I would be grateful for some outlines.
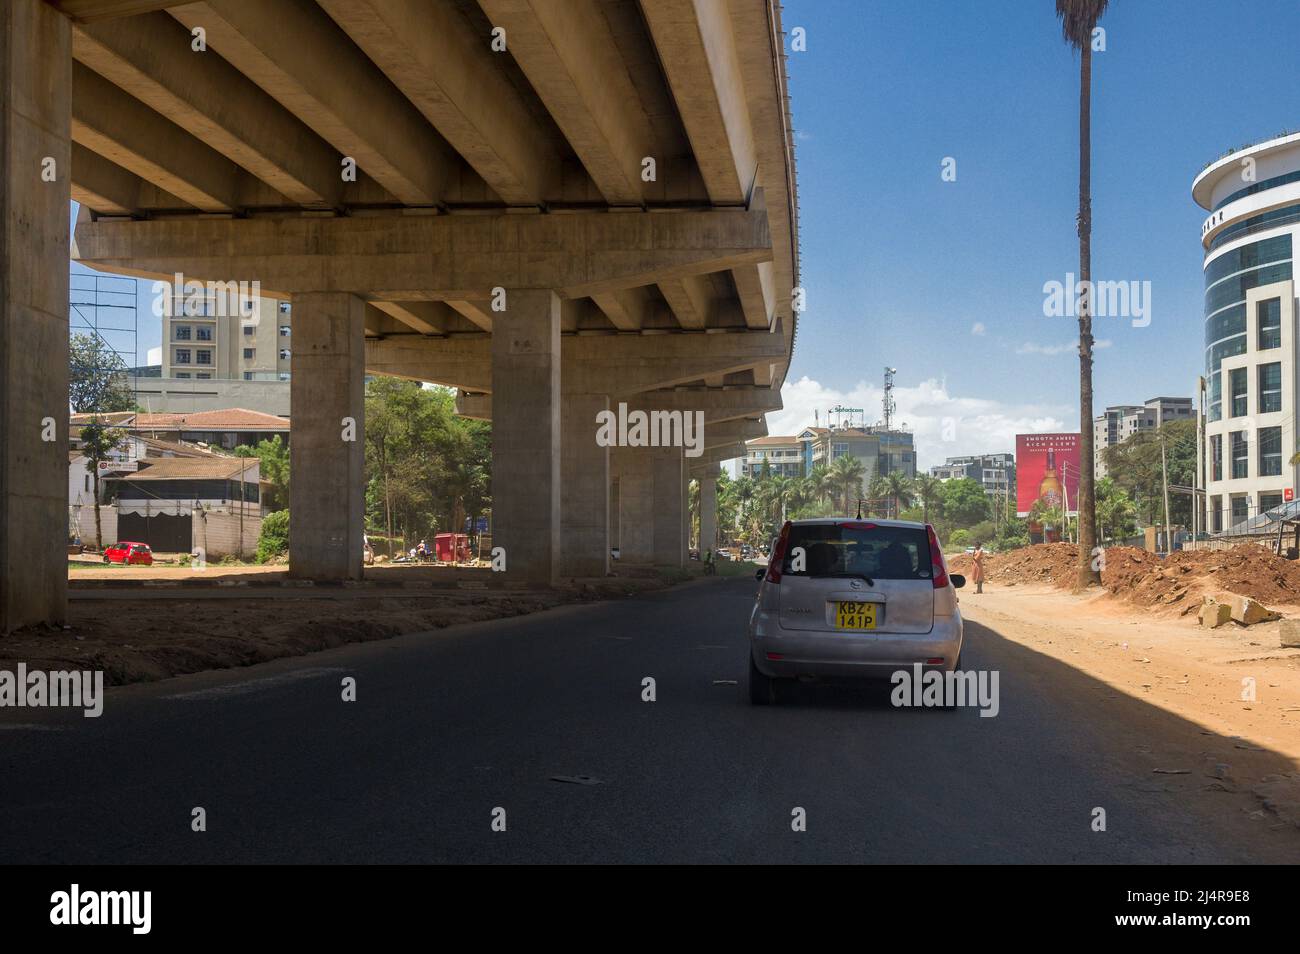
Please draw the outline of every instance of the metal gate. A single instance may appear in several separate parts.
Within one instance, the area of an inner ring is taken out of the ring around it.
[[[155,553],[190,553],[192,540],[191,514],[175,516],[160,513],[147,516],[136,513],[118,513],[118,536],[120,540],[147,543]]]

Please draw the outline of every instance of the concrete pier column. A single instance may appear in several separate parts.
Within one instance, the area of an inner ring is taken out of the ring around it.
[[[493,399],[492,454],[493,547],[505,547],[506,579],[550,585],[559,574],[561,511],[561,390],[560,299],[550,290],[508,290],[505,311],[495,313],[491,343]]]
[[[649,564],[654,562],[654,545],[653,494],[654,478],[647,452],[640,449],[617,447],[610,451],[610,465],[617,478],[618,488],[618,541],[620,549],[620,562],[630,564]]]
[[[7,0],[0,4],[0,220],[0,634],[33,623],[61,623],[66,616],[68,502],[67,498],[69,298],[70,111],[72,70],[70,21],[40,0]]]
[[[699,547],[701,560],[707,551],[717,547],[717,476],[697,477],[699,482],[700,536]]]
[[[562,460],[561,521],[561,575],[568,577],[604,577],[609,569],[610,494],[609,447],[597,443],[597,414],[610,408],[608,396],[603,394],[565,393],[562,398],[561,441]]]
[[[685,459],[681,447],[648,448],[653,476],[653,563],[665,566],[683,566],[686,559],[687,500]]]
[[[296,294],[293,300],[293,324],[291,370],[290,499],[290,575],[299,578],[333,581],[361,579],[364,523],[364,300],[346,293]]]

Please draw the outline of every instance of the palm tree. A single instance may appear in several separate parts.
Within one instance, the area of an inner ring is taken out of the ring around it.
[[[916,496],[921,502],[923,509],[923,521],[929,523],[929,508],[931,504],[939,500],[942,481],[935,477],[920,473],[913,482]]]
[[[893,500],[893,509],[892,516],[897,519],[902,507],[910,505],[914,497],[914,489],[911,481],[903,474],[895,471],[887,474],[884,479],[884,483],[888,496]]]
[[[833,494],[833,484],[829,467],[824,462],[820,462],[814,466],[805,480],[811,498],[818,502],[825,500]]]
[[[1079,209],[1077,217],[1080,257],[1080,282],[1086,290],[1090,281],[1091,198],[1090,193],[1090,139],[1091,47],[1093,30],[1108,6],[1108,0],[1056,0],[1056,13],[1061,22],[1065,42],[1080,52],[1079,149]],[[1100,573],[1093,565],[1093,551],[1096,546],[1096,522],[1094,488],[1094,438],[1093,429],[1092,350],[1093,344],[1090,295],[1085,291],[1080,297],[1078,311],[1080,376],[1080,478],[1077,496],[1079,560],[1076,588],[1080,589],[1101,584]]]
[[[831,484],[840,491],[845,515],[854,511],[850,500],[855,501],[861,496],[861,491],[864,468],[862,460],[847,454],[835,459],[830,469]]]
[[[878,503],[872,510],[879,510],[878,502],[887,498],[889,494],[888,485],[884,476],[878,473],[871,478],[868,490],[868,496],[873,503]]]

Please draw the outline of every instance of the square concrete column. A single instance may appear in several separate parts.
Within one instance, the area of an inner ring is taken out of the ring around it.
[[[617,447],[610,450],[610,466],[617,479],[618,518],[620,563],[637,564],[650,564],[654,562],[654,476],[648,452],[642,449]]]
[[[291,372],[290,495],[290,576],[325,581],[357,580],[362,576],[364,517],[364,300],[348,293],[313,293],[294,295]]]
[[[604,577],[609,569],[609,536],[610,506],[609,447],[597,443],[597,414],[609,408],[609,396],[602,394],[565,393],[562,400],[561,574],[567,577]]]
[[[700,533],[699,548],[702,560],[707,550],[717,549],[717,476],[697,477],[699,484]]]
[[[0,218],[0,634],[33,623],[61,623],[66,616],[68,515],[67,480],[69,436],[68,410],[71,42],[70,21],[40,0],[6,0],[0,4]]]
[[[653,474],[653,525],[654,529],[653,562],[658,565],[671,566],[683,566],[686,559],[686,532],[688,516],[685,460],[681,447],[647,448]]]
[[[491,345],[493,397],[492,454],[493,547],[504,547],[506,563],[505,579],[549,585],[556,580],[559,568],[561,513],[561,401],[560,300],[552,290],[507,290],[505,311],[495,313]]]

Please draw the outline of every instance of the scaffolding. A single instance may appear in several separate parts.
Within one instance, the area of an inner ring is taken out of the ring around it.
[[[70,335],[82,334],[97,341],[103,346],[103,363],[95,367],[77,366],[71,370],[107,375],[119,373],[125,378],[128,389],[136,395],[134,376],[139,373],[137,292],[138,280],[128,277],[70,272],[69,314]]]

